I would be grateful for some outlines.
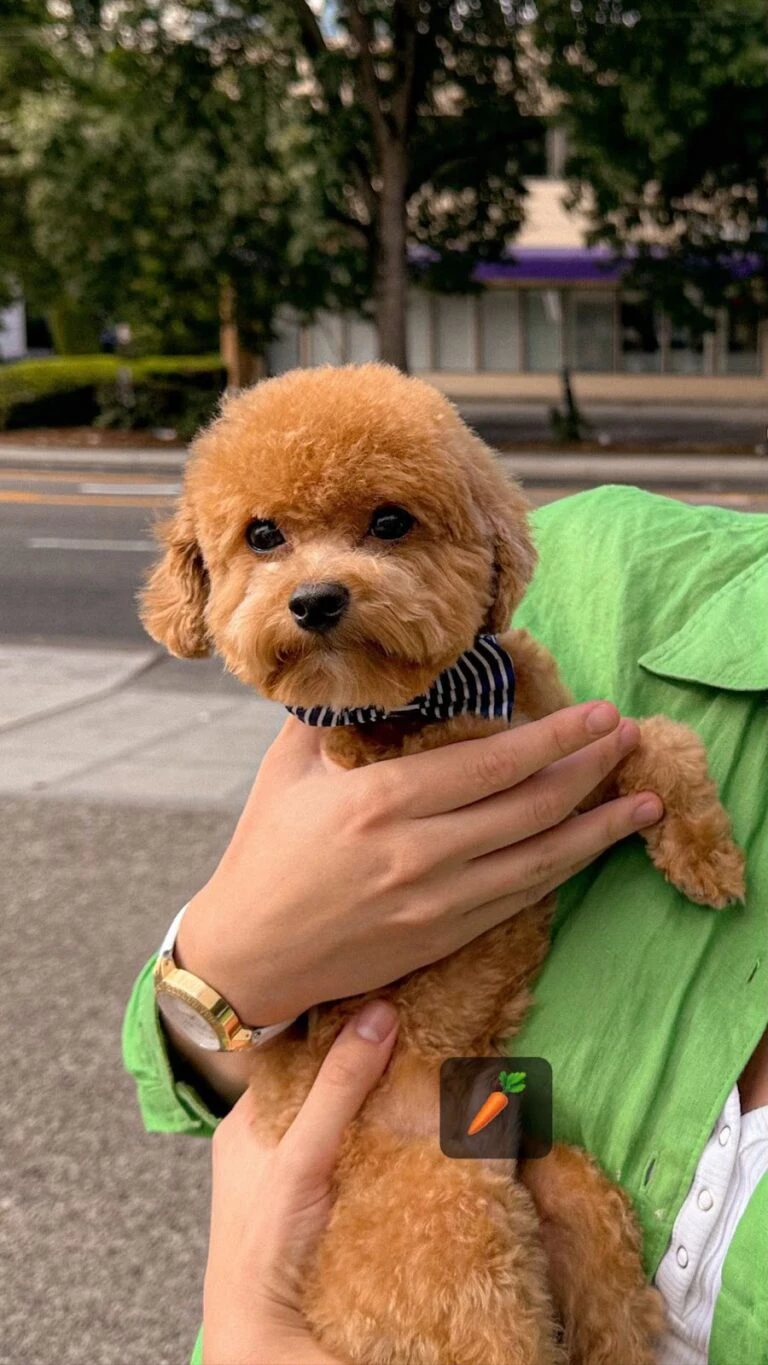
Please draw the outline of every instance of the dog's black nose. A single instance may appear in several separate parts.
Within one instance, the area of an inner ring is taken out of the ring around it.
[[[345,612],[349,601],[349,591],[342,583],[322,582],[313,584],[301,584],[294,592],[289,601],[289,608],[297,623],[302,629],[318,633],[326,632],[338,624]]]

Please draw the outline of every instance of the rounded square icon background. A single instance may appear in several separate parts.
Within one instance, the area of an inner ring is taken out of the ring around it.
[[[444,1155],[457,1159],[499,1159],[532,1158],[546,1155],[552,1146],[552,1074],[550,1065],[543,1058],[493,1057],[489,1058],[451,1058],[442,1064],[440,1076],[440,1145]],[[470,1137],[467,1131],[475,1115],[490,1094],[501,1089],[499,1075],[503,1072],[525,1072],[525,1088],[521,1093],[509,1094],[507,1106],[482,1130]]]

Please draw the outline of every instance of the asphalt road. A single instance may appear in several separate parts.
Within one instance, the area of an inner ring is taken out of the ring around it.
[[[0,638],[104,644],[146,643],[146,639],[136,615],[135,595],[155,552],[151,531],[152,523],[169,510],[178,487],[178,474],[120,471],[103,473],[68,470],[0,469]],[[715,502],[741,510],[768,511],[768,479],[763,478],[752,487],[745,485],[729,492],[706,483],[677,490],[664,484],[664,491],[698,501]],[[533,477],[525,482],[532,503],[538,504],[578,490],[579,482],[555,484]]]
[[[230,836],[233,819],[220,813],[19,800],[0,802],[0,860],[4,872],[0,946],[4,983],[0,1085],[2,1132],[0,1175],[0,1365],[186,1365],[199,1324],[207,1229],[209,1144],[194,1138],[146,1135],[137,1108],[133,1083],[121,1067],[120,1043],[122,1015],[133,979],[159,942],[176,910],[205,882]]]

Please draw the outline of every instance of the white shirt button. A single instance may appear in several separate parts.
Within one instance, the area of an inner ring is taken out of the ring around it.
[[[718,1140],[720,1145],[724,1147],[728,1143],[731,1133],[731,1129],[729,1125],[724,1125],[719,1134]]]
[[[689,1259],[688,1252],[684,1246],[679,1246],[676,1257],[678,1265],[683,1269],[687,1267]]]
[[[712,1209],[714,1201],[711,1193],[708,1189],[704,1189],[699,1193],[697,1202],[699,1208],[703,1211],[708,1211]]]

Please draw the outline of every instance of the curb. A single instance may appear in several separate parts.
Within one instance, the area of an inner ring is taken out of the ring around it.
[[[498,457],[518,475],[544,485],[578,483],[588,480],[667,486],[715,481],[725,486],[768,488],[768,457],[731,455],[727,456],[683,455],[671,451],[625,454],[594,454],[502,451]],[[111,451],[81,448],[61,449],[19,445],[0,445],[0,470],[22,466],[49,472],[54,480],[57,469],[88,473],[121,470],[159,474],[183,471],[186,463],[186,450],[179,448],[163,451],[137,447]]]
[[[116,469],[140,470],[148,472],[182,471],[186,462],[186,449],[175,447],[166,451],[147,448],[125,448],[118,450],[108,450],[92,448],[55,448],[6,444],[0,445],[0,468],[23,466],[51,471],[57,468],[80,469],[89,472],[96,470],[110,471]]]

